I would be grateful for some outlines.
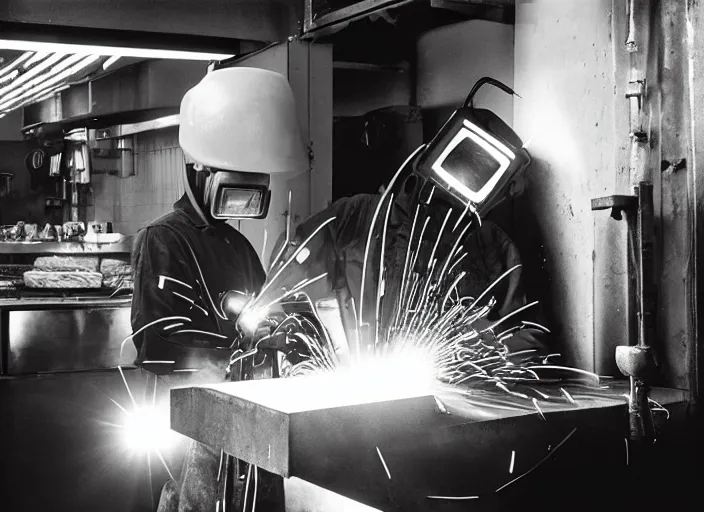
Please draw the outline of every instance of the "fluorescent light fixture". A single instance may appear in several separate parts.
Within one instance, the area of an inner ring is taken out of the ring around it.
[[[120,56],[114,55],[104,62],[102,66],[103,70],[108,70],[107,69],[121,58]]]
[[[106,56],[128,57],[158,59],[199,60],[207,61],[214,60],[222,60],[233,57],[234,53],[215,53],[171,50],[100,46],[42,42],[0,39],[0,49],[45,52],[54,52],[68,54],[80,54],[84,55],[95,54]]]
[[[25,100],[22,105],[28,104],[32,97],[35,97],[39,94],[44,94],[46,90],[53,86],[60,85],[62,81],[69,78],[83,69],[93,64],[93,63],[101,58],[100,56],[89,56],[79,63],[46,81],[22,95],[23,98],[30,98],[29,101]],[[9,102],[10,104],[17,101],[19,99],[16,99]],[[4,104],[0,105],[0,109],[3,108]]]
[[[2,84],[8,81],[10,81],[17,77],[19,73],[19,72],[16,68],[15,70],[11,72],[11,73],[4,76],[0,77],[0,84]]]
[[[51,54],[48,52],[37,52],[28,60],[23,64],[23,68],[26,69],[38,62],[49,56]]]
[[[20,76],[19,78],[15,80],[10,84],[0,89],[0,97],[16,87],[19,86],[42,73],[44,71],[58,62],[65,56],[61,54],[55,54],[50,57]]]
[[[86,57],[80,62],[47,80],[44,81],[35,87],[28,90],[16,98],[4,101],[0,105],[0,111],[12,106],[15,108],[17,107],[16,103],[20,102],[26,98],[30,98],[44,91],[54,85],[56,85],[63,80],[69,78],[74,74],[91,65],[102,57],[95,55]],[[83,57],[81,56],[73,56],[66,60]]]
[[[33,55],[33,52],[27,52],[22,55],[4,67],[0,69],[0,77],[1,77],[18,67],[22,63]]]
[[[65,69],[77,63],[85,57],[78,55],[72,55],[55,66],[44,74],[34,78],[20,86],[13,89],[8,93],[0,98],[4,102],[16,97],[40,84],[47,82],[51,78]]]

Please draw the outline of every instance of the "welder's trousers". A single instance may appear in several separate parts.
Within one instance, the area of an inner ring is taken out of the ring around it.
[[[180,481],[169,480],[162,490],[157,512],[216,512],[222,487],[218,481],[221,459],[221,453],[199,443],[191,441],[184,460]],[[259,470],[258,484],[256,490],[256,510],[260,512],[285,512],[285,505],[283,487],[283,480],[278,476]],[[254,488],[249,489],[249,496],[246,504],[247,510],[243,511],[244,501],[245,479],[233,475],[221,475],[221,478],[230,478],[226,512],[247,512],[253,509]]]

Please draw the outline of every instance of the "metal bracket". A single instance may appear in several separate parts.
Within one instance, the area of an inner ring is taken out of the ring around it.
[[[633,211],[637,210],[639,201],[637,196],[625,195],[613,195],[605,197],[597,198],[591,200],[591,211],[611,209],[611,217],[617,220],[622,220],[622,212],[627,211]]]
[[[646,96],[646,78],[641,80],[635,80],[629,82],[626,88],[625,97],[628,99],[635,98],[638,103],[638,109],[641,109]]]

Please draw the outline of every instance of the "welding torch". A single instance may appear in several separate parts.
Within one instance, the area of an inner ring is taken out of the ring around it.
[[[222,294],[220,298],[220,305],[223,312],[228,319],[236,323],[237,337],[232,345],[233,352],[228,367],[228,375],[233,365],[246,359],[255,357],[259,354],[279,352],[288,358],[297,359],[296,353],[302,350],[301,344],[294,338],[288,335],[287,331],[280,329],[289,316],[279,304],[272,306],[263,311],[248,308],[253,302],[253,297],[247,296],[237,291],[229,291]]]

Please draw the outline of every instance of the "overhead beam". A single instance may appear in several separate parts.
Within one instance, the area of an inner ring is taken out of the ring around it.
[[[291,3],[281,0],[211,0],[204,2],[197,0],[156,1],[132,0],[121,0],[117,2],[110,0],[4,0],[0,9],[0,21],[44,26],[49,31],[56,27],[81,28],[75,34],[77,38],[84,29],[129,31],[135,33],[169,34],[194,36],[205,34],[213,37],[260,41],[277,41],[291,35],[291,17],[295,16]],[[2,38],[8,37],[1,30]],[[98,33],[99,41],[104,38]],[[92,44],[98,44],[94,38]]]
[[[514,0],[430,0],[431,7],[448,10],[462,14],[470,18],[509,24],[515,23],[515,13]]]
[[[456,4],[459,6],[463,6],[468,7],[472,6],[477,7],[515,7],[515,0],[445,0],[446,3],[452,4]],[[432,4],[434,0],[431,0]]]
[[[351,23],[388,10],[402,7],[408,4],[422,5],[450,10],[475,19],[484,19],[506,23],[513,23],[514,19],[515,0],[432,0],[428,1],[412,0],[365,0],[347,3],[351,5],[333,10],[323,11],[322,15],[316,12],[312,6],[315,2],[311,0],[305,0],[304,29],[305,37],[312,38],[325,37],[345,28]]]
[[[319,37],[331,34],[353,22],[368,17],[369,15],[382,12],[392,8],[396,8],[413,2],[416,0],[364,0],[344,8],[329,13],[322,16],[316,17],[310,6],[310,0],[306,0],[306,6],[304,26],[304,32],[312,36]]]
[[[47,43],[128,48],[160,50],[171,50],[210,53],[225,53],[236,54],[240,52],[241,41],[233,38],[187,34],[162,33],[119,29],[81,28],[57,25],[28,24],[0,19],[0,39]]]

